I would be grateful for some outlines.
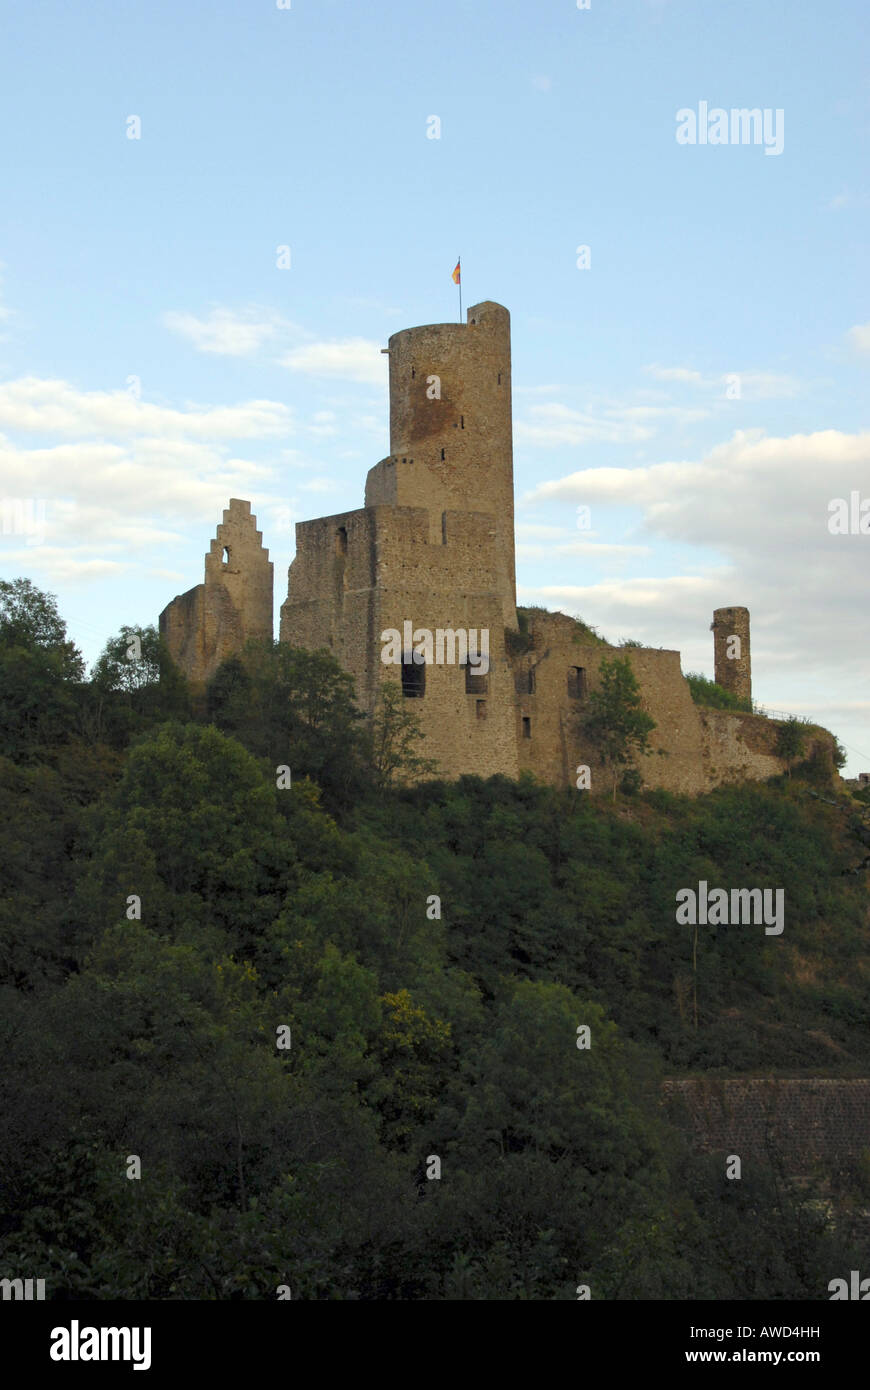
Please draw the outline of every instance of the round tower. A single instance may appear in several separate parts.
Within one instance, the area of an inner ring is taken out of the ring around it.
[[[714,678],[717,684],[732,692],[740,698],[751,702],[750,613],[746,607],[730,607],[714,610],[712,629],[714,633]]]
[[[497,543],[502,559],[503,587],[508,607],[515,608],[510,316],[504,307],[488,300],[467,310],[467,322],[429,325],[400,331],[389,338],[390,428],[391,456],[371,470],[367,481],[366,506],[384,503],[429,509],[431,537],[440,536],[443,513],[454,510],[491,513],[495,520]]]

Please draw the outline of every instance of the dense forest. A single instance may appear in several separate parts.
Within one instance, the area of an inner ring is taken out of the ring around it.
[[[831,1275],[859,1266],[845,1215],[870,1205],[870,1170],[857,1168],[834,1190],[827,1174],[796,1184],[772,1156],[729,1183],[720,1158],[695,1155],[659,1103],[662,1077],[702,1074],[868,1075],[867,833],[859,800],[821,789],[819,767],[796,764],[790,776],[688,799],[626,785],[612,799],[520,779],[418,780],[427,760],[409,702],[388,698],[370,732],[354,706],[352,683],[327,653],[252,646],[218,670],[205,698],[194,702],[153,629],[134,628],[111,639],[88,677],[51,596],[21,579],[0,583],[0,777],[3,791],[0,956],[3,1051],[0,1181],[0,1276],[45,1278],[49,1298],[272,1299],[284,1288],[295,1300],[573,1300],[584,1282],[597,1299],[827,1298]],[[788,928],[780,938],[752,928],[676,925],[675,891],[698,882],[787,888]]]

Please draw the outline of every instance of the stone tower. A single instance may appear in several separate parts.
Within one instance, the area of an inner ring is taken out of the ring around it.
[[[401,331],[389,339],[391,455],[369,470],[364,508],[296,525],[296,556],[289,569],[288,597],[281,610],[280,641],[309,649],[328,648],[354,678],[359,706],[371,715],[384,682],[397,681],[414,706],[426,739],[424,751],[448,775],[458,768],[516,776],[519,770],[514,676],[506,651],[505,628],[516,629],[510,369],[510,316],[501,305],[486,302],[469,309],[467,323],[430,325]],[[422,631],[487,635],[490,663],[487,672],[437,657],[417,670],[407,649],[400,664],[384,664],[384,632]]]
[[[493,517],[505,626],[516,627],[516,598],[514,544],[510,316],[506,308],[488,300],[467,310],[467,322],[427,325],[398,332],[389,338],[390,456],[371,469],[366,480],[365,507],[381,505],[423,508],[429,513],[429,538],[431,544],[442,544],[446,512],[484,513]]]
[[[711,626],[714,633],[714,676],[716,683],[744,700],[751,702],[750,616],[748,609],[741,607],[715,609]]]
[[[248,501],[232,498],[205,557],[205,582],[175,598],[160,614],[159,628],[173,658],[194,688],[202,688],[223,661],[238,652],[249,638],[273,639],[273,568]]]

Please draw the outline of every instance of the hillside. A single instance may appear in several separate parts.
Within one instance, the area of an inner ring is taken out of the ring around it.
[[[148,678],[125,689],[111,648],[88,682],[62,647],[62,627],[40,638],[7,624],[3,663],[2,852],[6,890],[0,915],[3,1032],[2,1275],[44,1277],[55,1297],[261,1298],[288,1284],[295,1299],[572,1299],[581,1281],[602,1298],[826,1298],[831,1271],[858,1267],[844,1221],[826,1219],[827,1189],[790,1183],[773,1161],[729,1185],[717,1159],[694,1156],[658,1104],[662,1077],[703,1074],[870,1075],[866,808],[845,795],[819,799],[808,767],[768,785],[748,784],[690,800],[661,793],[620,794],[612,805],[522,779],[399,785],[421,748],[405,725],[394,767],[360,733],[344,678],[326,657],[284,651],[281,670],[224,667],[198,720],[148,631],[142,635]],[[676,891],[700,883],[785,890],[785,930],[769,937],[761,925],[683,927],[674,920]],[[869,1204],[868,1173],[859,1165],[833,1199],[840,1213]]]

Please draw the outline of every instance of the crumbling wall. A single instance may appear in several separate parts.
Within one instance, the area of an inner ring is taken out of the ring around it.
[[[231,499],[205,558],[205,582],[175,598],[160,614],[159,628],[173,658],[194,688],[202,688],[225,659],[239,652],[248,639],[271,640],[273,629],[273,569],[248,501]]]

